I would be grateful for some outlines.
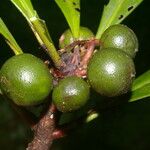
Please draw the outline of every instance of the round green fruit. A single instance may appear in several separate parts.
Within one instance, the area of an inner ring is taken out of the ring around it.
[[[102,48],[107,48],[111,47],[114,48],[118,48],[122,50],[128,54],[129,54],[133,59],[135,55],[138,50],[138,42],[137,38],[135,34],[131,29],[124,25],[118,24],[117,25],[113,25],[111,26],[107,29],[105,31],[102,35],[101,40],[102,44]]]
[[[79,34],[79,38],[77,39],[74,38],[72,33],[70,29],[67,29],[61,36],[59,40],[59,46],[60,48],[64,48],[66,46],[70,44],[76,40],[88,40],[94,37],[94,35],[91,30],[85,27],[80,27]]]
[[[95,53],[88,65],[87,76],[90,83],[93,89],[102,95],[110,97],[117,96],[122,94],[127,93],[130,88],[135,75],[135,70],[134,63],[131,57],[126,54],[126,53],[115,48],[106,48],[108,49],[103,49]]]
[[[49,94],[52,89],[52,77],[50,73],[49,74],[49,70],[43,62],[38,58],[30,54],[21,54],[12,57],[5,62],[1,69],[0,76],[0,88],[5,95],[9,98],[13,100],[17,105],[25,106],[29,106],[39,104],[43,102],[44,100]]]
[[[67,77],[61,80],[58,84],[54,89],[52,95],[52,99],[58,110],[62,112],[70,112],[76,110],[80,108],[86,104],[89,98],[89,87],[87,83],[82,79],[74,76],[70,77]]]

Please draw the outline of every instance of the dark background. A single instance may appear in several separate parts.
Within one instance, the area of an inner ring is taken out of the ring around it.
[[[128,149],[137,150],[145,150],[150,149],[150,103],[148,98],[141,101],[136,102],[127,104],[105,111],[105,113],[101,114],[99,118],[84,126],[82,129],[72,133],[68,138],[65,138],[55,142],[53,150],[78,150],[82,149],[97,150],[124,150]],[[28,127],[18,116],[4,99],[0,96],[0,149],[11,150],[21,150],[25,149],[26,145],[30,139],[31,135],[30,129]],[[149,18],[150,10],[150,1],[145,0],[123,23],[130,27],[136,34],[139,40],[139,51],[135,59],[135,63],[138,76],[148,70],[150,65],[150,59],[149,61],[150,53],[149,47],[150,41],[150,16]],[[11,3],[9,0],[0,0],[0,16],[4,21],[15,38],[24,51],[35,55],[40,57],[47,58],[47,57],[41,49],[26,21],[23,17],[18,11]],[[54,0],[32,0],[33,4],[39,15],[42,18],[46,21],[49,30],[52,38],[57,48],[59,38],[61,34],[68,26],[64,18],[59,9],[54,2]],[[106,4],[106,0],[81,0],[81,25],[88,27],[95,33],[97,29],[103,7],[104,1]],[[2,37],[0,35],[0,65],[2,65],[9,57],[13,56],[13,53],[7,45]]]

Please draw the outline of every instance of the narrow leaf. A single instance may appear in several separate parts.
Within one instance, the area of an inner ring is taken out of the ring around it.
[[[5,24],[1,18],[0,19],[0,34],[2,34],[2,35],[5,39],[7,43],[16,55],[23,53],[22,49],[20,47],[17,43],[16,41],[10,32]]]
[[[30,0],[11,0],[11,1],[23,15],[29,22],[29,18],[31,18],[35,16],[36,15],[37,15],[36,11],[34,9]]]
[[[43,46],[43,42],[37,32],[34,28],[32,24],[32,20],[33,21],[37,19],[39,19],[37,12],[35,11],[32,5],[31,0],[11,0],[11,1],[22,14],[26,19],[28,22],[35,35],[37,39],[41,46],[42,44]]]
[[[52,41],[46,25],[45,21],[39,18],[39,17],[36,11],[33,7],[31,1],[32,0],[11,0],[11,1],[23,15],[25,17],[29,24],[32,30],[41,46],[45,49],[53,61],[54,63],[57,67],[61,65],[61,63],[62,63],[59,55]]]
[[[143,86],[142,87],[137,89],[133,91],[132,92],[131,98],[130,98],[129,102],[137,101],[138,100],[148,97],[150,97],[150,83],[148,84],[147,84]]]
[[[132,87],[132,91],[136,90],[146,85],[146,84],[150,84],[150,70],[149,70],[143,74],[136,79],[133,83]]]
[[[114,24],[118,24],[122,22],[132,11],[133,13],[133,10],[144,0],[109,0],[109,2],[105,7],[104,5],[104,9],[102,15],[102,16],[99,27],[98,28],[97,35],[96,33],[96,38],[100,39],[101,36],[104,31],[110,26]]]
[[[78,38],[79,34],[80,22],[80,0],[55,0],[55,1],[60,8],[64,15],[70,27],[74,37],[77,38]]]

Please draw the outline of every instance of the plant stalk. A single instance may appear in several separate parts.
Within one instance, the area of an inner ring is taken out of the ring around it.
[[[43,43],[40,43],[42,47],[44,47],[51,58],[56,66],[56,67],[60,67],[62,64],[61,58],[60,57],[58,53],[57,52],[57,51],[52,42],[50,42],[43,27],[43,26],[38,18],[34,17],[33,19],[30,19],[32,24],[33,28],[35,34],[39,34],[38,35],[40,38],[42,42]]]

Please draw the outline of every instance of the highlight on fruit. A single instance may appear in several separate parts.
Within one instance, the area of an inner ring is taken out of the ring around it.
[[[93,34],[91,30],[85,27],[81,27],[80,30],[78,39],[75,39],[72,34],[70,29],[66,30],[62,35],[59,41],[59,47],[65,50],[60,53],[60,58],[64,61],[65,65],[59,68],[53,67],[50,69],[46,66],[44,62],[31,54],[24,53],[19,55],[14,56],[7,60],[3,65],[0,72],[0,86],[1,92],[14,102],[16,104],[22,106],[31,106],[40,104],[45,102],[49,95],[55,105],[59,111],[64,112],[68,112],[75,111],[85,106],[90,98],[90,88],[91,88],[101,95],[108,97],[120,96],[120,95],[128,93],[130,90],[136,73],[133,59],[138,51],[138,42],[137,38],[135,34],[131,29],[124,25],[118,24],[110,26],[106,29],[99,40],[95,39]],[[66,48],[67,46],[71,44],[69,52]],[[52,90],[52,96],[50,94]]]
[[[49,70],[42,60],[36,57],[31,54],[27,54],[25,53],[23,54],[17,55],[10,58],[4,63],[1,69],[0,74],[0,88],[4,94],[16,104],[18,105],[25,106],[30,106],[39,104],[44,102],[44,101],[51,91],[53,86],[52,83],[52,77],[49,71]]]
[[[136,53],[138,50],[138,40],[135,34],[130,28],[126,26],[121,24],[116,24],[118,25],[113,25],[107,28],[104,32],[101,37],[101,41],[102,43],[101,48],[118,48],[123,51],[125,52],[133,58],[135,57]]]
[[[84,106],[87,102],[89,98],[90,93],[89,86],[84,80],[80,78],[75,76],[70,76],[72,77],[67,77],[61,80],[58,84],[54,89],[52,95],[52,99],[54,103],[58,109],[59,111],[64,112],[69,112],[74,111]]]
[[[118,49],[114,48],[104,48],[106,49],[101,49],[101,50],[95,53],[88,66],[87,76],[91,86],[93,89],[102,95],[110,97],[121,95],[128,92],[130,90],[132,82],[135,76],[135,70],[134,63],[131,57],[130,57],[124,52]]]

